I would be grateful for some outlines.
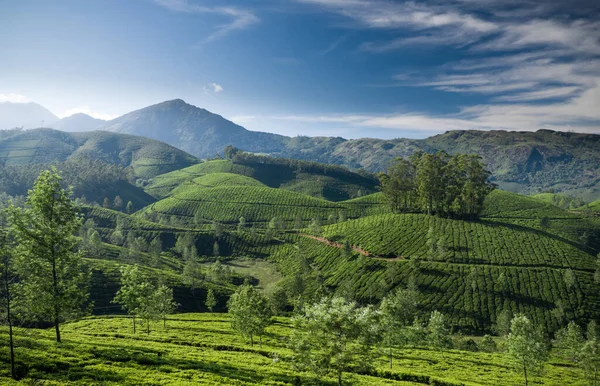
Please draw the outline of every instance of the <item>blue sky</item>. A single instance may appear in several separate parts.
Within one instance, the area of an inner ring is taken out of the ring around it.
[[[222,115],[248,128],[291,135],[322,135],[347,137],[423,137],[453,129],[479,129],[536,130],[540,128],[600,133],[600,2],[592,0],[561,1],[557,0],[458,0],[406,1],[372,0],[0,0],[0,101],[36,101],[62,117],[81,111],[105,120],[168,99],[178,98]]]

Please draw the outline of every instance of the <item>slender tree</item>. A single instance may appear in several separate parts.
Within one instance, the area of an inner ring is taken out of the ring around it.
[[[428,341],[430,345],[440,351],[443,358],[445,349],[451,347],[451,343],[450,332],[444,314],[434,310],[431,314],[427,327]]]
[[[143,276],[138,266],[136,266],[124,266],[120,268],[121,278],[120,280],[121,286],[113,300],[113,302],[121,305],[123,309],[127,311],[132,316],[133,324],[133,332],[136,333],[136,316],[140,315],[143,311],[144,299],[150,297],[153,291],[153,288]]]
[[[513,319],[511,323],[511,330],[507,339],[507,351],[509,356],[513,361],[516,367],[522,371],[524,377],[525,385],[528,385],[528,376],[532,373],[539,373],[548,357],[548,351],[545,345],[543,338],[539,329],[536,329],[529,319],[524,314],[518,314]]]
[[[16,380],[17,376],[15,366],[15,358],[13,332],[13,326],[14,292],[17,276],[15,270],[13,258],[6,230],[0,230],[0,268],[1,272],[0,283],[0,305],[4,312],[4,318],[8,326],[9,340],[9,354],[11,369],[11,377]]]
[[[201,267],[200,263],[197,256],[191,256],[187,258],[183,271],[182,278],[185,285],[189,286],[193,296],[195,294],[195,289],[199,287],[204,277]]]
[[[10,207],[12,230],[18,243],[15,251],[17,256],[16,263],[18,273],[22,280],[23,293],[31,313],[45,320],[51,320],[54,326],[57,342],[61,343],[60,322],[82,313],[82,305],[87,301],[89,293],[89,274],[84,267],[81,254],[75,251],[78,244],[75,235],[81,225],[81,221],[76,212],[73,201],[69,197],[69,192],[61,187],[61,175],[54,169],[40,173],[34,185],[33,189],[29,191],[25,209]]]
[[[260,345],[262,348],[262,336],[266,327],[271,323],[271,308],[268,299],[261,293],[246,283],[238,289],[230,298],[228,302],[228,309],[231,316],[231,320],[232,328],[242,334],[242,336],[249,338],[252,346],[254,343],[253,337],[258,335],[260,338]]]
[[[399,289],[387,295],[382,301],[380,305],[381,324],[382,329],[383,341],[389,351],[389,356],[390,370],[393,366],[393,348],[400,346],[407,343],[403,335],[403,330],[411,324],[416,316],[418,303],[418,294],[416,291],[407,289]]]
[[[212,312],[217,303],[213,288],[209,288],[207,292],[205,302],[205,306]]]
[[[173,314],[179,305],[174,301],[173,294],[173,289],[165,285],[159,285],[154,292],[152,296],[151,306],[155,309],[157,316],[163,320],[163,328],[166,328],[166,324],[167,316]]]

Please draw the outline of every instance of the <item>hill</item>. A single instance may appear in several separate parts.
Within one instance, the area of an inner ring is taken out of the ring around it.
[[[589,246],[568,237],[572,232],[579,233],[581,217],[576,220],[569,214],[551,205],[528,205],[529,198],[523,197],[522,201],[503,212],[504,217],[485,217],[476,222],[446,219],[418,214],[386,214],[370,216],[326,226],[320,236],[300,237],[300,251],[320,272],[326,285],[352,293],[364,302],[379,298],[398,285],[407,285],[410,280],[415,280],[422,293],[422,303],[425,311],[437,309],[449,315],[453,325],[467,331],[489,331],[501,311],[507,309],[514,313],[523,312],[531,316],[549,331],[554,331],[561,322],[555,315],[557,307],[567,314],[567,318],[586,323],[589,317],[600,318],[600,301],[593,278],[599,245]],[[555,214],[556,228],[545,229],[515,223],[515,215],[529,213],[528,219],[533,221],[549,214]],[[273,256],[284,273],[293,276],[297,268],[293,249],[282,249]],[[488,214],[494,214],[504,201],[515,201],[512,193],[498,192],[488,200]],[[346,254],[340,247],[346,240],[356,249],[353,255]],[[568,269],[575,273],[576,283],[570,288],[565,279]],[[586,230],[598,234],[600,229],[599,223],[587,223]]]
[[[180,170],[157,176],[146,186],[146,191],[155,197],[160,198],[166,197],[174,188],[197,177],[214,173],[232,173],[250,177],[269,187],[285,189],[332,201],[341,201],[356,197],[373,193],[376,189],[378,182],[374,175],[366,173],[357,173],[342,167],[309,162],[253,155],[241,152],[229,160],[212,160]]]
[[[74,157],[81,156],[125,167],[132,167],[135,175],[141,178],[148,178],[160,174],[185,167],[197,162],[196,158],[180,150],[166,144],[151,139],[127,135],[98,131],[82,133],[67,133],[51,129],[36,129],[34,130],[10,130],[0,132],[0,159],[7,165],[48,164],[54,162],[62,162]]]
[[[59,120],[48,125],[50,127],[54,129],[69,132],[77,132],[92,131],[97,129],[105,123],[106,121],[99,119],[94,118],[88,115],[82,113],[79,113],[63,118]]]
[[[226,146],[232,144],[248,151],[269,153],[277,151],[286,140],[286,137],[268,133],[256,132],[251,132],[236,124],[206,110],[187,104],[182,100],[176,99],[151,106],[129,113],[108,122],[102,126],[103,130],[120,133],[142,136],[162,141],[201,158],[210,157],[221,151]]]
[[[17,127],[22,127],[28,129],[42,127],[42,121],[44,121],[44,126],[60,119],[41,105],[34,103],[20,103],[2,102],[0,105],[0,130],[11,129]]]

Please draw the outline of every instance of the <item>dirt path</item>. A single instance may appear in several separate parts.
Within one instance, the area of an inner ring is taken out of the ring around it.
[[[390,261],[396,261],[404,258],[403,256],[399,256],[391,258],[387,258],[374,255],[367,251],[357,246],[352,245],[352,249],[357,252],[364,256],[379,260]],[[299,234],[301,236],[312,239],[333,247],[340,248],[340,249],[345,246],[341,243],[334,242],[322,237],[306,234]]]

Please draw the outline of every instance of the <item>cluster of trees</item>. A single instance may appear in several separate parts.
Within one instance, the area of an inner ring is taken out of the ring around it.
[[[490,174],[486,169],[479,156],[459,154],[451,156],[444,152],[429,154],[421,152],[416,152],[407,160],[399,157],[391,163],[386,173],[379,173],[380,188],[394,212],[419,212],[461,218],[476,218],[482,209],[485,197],[494,189],[494,185],[487,180]]]
[[[134,334],[136,331],[136,317],[143,319],[146,324],[146,331],[150,335],[150,324],[152,321],[163,320],[163,325],[166,329],[166,318],[176,310],[178,305],[173,299],[173,289],[163,284],[155,284],[142,274],[138,266],[126,266],[121,268],[121,286],[114,299],[113,302],[118,304],[132,316]]]

